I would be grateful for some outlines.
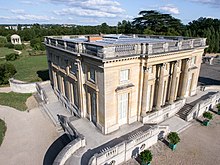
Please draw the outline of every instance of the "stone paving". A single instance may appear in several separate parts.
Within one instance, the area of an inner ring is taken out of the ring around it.
[[[193,122],[192,126],[180,134],[181,142],[177,144],[177,148],[176,151],[171,151],[167,146],[167,145],[160,141],[155,145],[150,148],[153,154],[153,159],[150,165],[208,165],[206,164],[213,165],[220,165],[220,159],[219,155],[220,151],[220,143],[219,139],[220,135],[220,115],[214,114],[214,118],[208,127],[202,125],[200,122],[194,121]],[[139,165],[133,158],[129,161],[123,164],[125,165]]]
[[[207,63],[202,64],[201,67],[199,79],[199,84],[212,85],[220,85],[220,57],[218,58],[214,58],[213,63],[213,65],[210,65]]]

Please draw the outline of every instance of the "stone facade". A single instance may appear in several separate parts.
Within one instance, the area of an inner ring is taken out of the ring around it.
[[[119,129],[122,124],[129,124],[138,121],[145,123],[158,123],[175,114],[185,103],[185,98],[196,94],[196,90],[202,57],[203,52],[206,45],[206,39],[200,38],[167,37],[155,36],[146,36],[136,35],[135,37],[119,35],[107,35],[102,37],[84,36],[45,37],[45,42],[47,53],[50,77],[52,86],[57,96],[65,106],[70,113],[82,117],[87,118],[97,126],[101,130],[103,134],[107,134]]]
[[[15,34],[11,36],[11,43],[15,45],[20,44],[18,45],[22,44],[21,41],[21,39],[19,35]]]

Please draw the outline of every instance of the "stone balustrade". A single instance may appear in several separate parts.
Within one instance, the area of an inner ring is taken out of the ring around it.
[[[66,37],[62,39],[63,38],[53,37],[45,37],[45,45],[49,45],[77,53],[84,53],[89,55],[96,56],[102,59],[120,57],[132,55],[136,55],[145,54],[150,55],[170,52],[184,50],[192,49],[198,47],[202,47],[206,46],[206,39],[204,38],[194,38],[172,37],[152,36],[139,36],[137,37],[148,38],[153,39],[154,42],[144,43],[136,42],[138,43],[133,43],[127,44],[129,43],[121,44],[102,44],[104,45],[94,42],[81,42],[71,41],[69,38],[67,41]],[[158,40],[156,43],[156,39],[165,39],[165,41]]]

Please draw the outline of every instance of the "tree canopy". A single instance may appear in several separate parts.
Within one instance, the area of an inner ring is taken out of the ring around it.
[[[140,17],[134,18],[133,25],[140,30],[141,33],[151,34],[170,35],[181,35],[184,27],[180,20],[173,17],[169,14],[163,14],[157,11],[152,10],[148,11],[144,11],[146,10],[139,12]]]
[[[133,19],[133,21],[123,20],[116,25],[118,26],[110,26],[106,23],[94,26],[89,26],[73,25],[69,26],[55,25],[43,25],[35,24],[30,28],[21,28],[21,25],[18,26],[18,31],[10,29],[5,29],[4,26],[0,26],[0,36],[3,36],[7,38],[8,42],[10,41],[10,36],[15,33],[21,36],[22,41],[30,41],[34,49],[39,50],[44,50],[44,46],[42,44],[43,38],[44,36],[59,35],[70,35],[97,34],[101,33],[106,34],[137,34],[158,35],[162,35],[175,36],[179,35],[191,37],[203,37],[207,38],[207,44],[210,46],[205,51],[212,53],[220,52],[220,19],[204,18],[202,17],[196,20],[194,20],[185,25],[178,19],[174,17],[169,14],[163,13],[153,10],[144,10],[139,12],[139,16]],[[3,45],[8,45],[4,43]]]

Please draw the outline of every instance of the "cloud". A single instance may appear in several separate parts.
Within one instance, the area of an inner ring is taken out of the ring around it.
[[[56,14],[59,15],[73,15],[78,16],[93,17],[98,17],[102,18],[103,17],[107,17],[112,18],[117,16],[116,14],[100,11],[96,10],[84,9],[77,7],[73,8],[69,8],[63,9],[59,11],[55,11]]]
[[[220,8],[220,1],[218,0],[190,0],[191,2],[195,2],[205,4],[213,6],[211,7],[216,7]]]
[[[170,4],[163,6],[159,7],[159,9],[172,14],[179,14],[180,13],[178,8],[171,4]]]
[[[73,14],[77,16],[88,17],[111,18],[118,17],[116,16],[125,12],[125,10],[124,9],[120,7],[120,3],[116,1],[104,0],[48,0],[48,2],[63,4],[69,7],[56,11],[53,11],[58,15],[69,15]]]
[[[19,2],[26,5],[35,5],[39,4],[39,3],[35,1],[23,0]]]
[[[0,19],[13,20],[20,20],[24,21],[22,20],[33,21],[48,21],[56,19],[53,17],[44,16],[38,15],[26,14],[22,14],[24,15],[9,16],[0,16]]]
[[[14,14],[24,14],[26,12],[22,9],[11,9],[10,11]]]

